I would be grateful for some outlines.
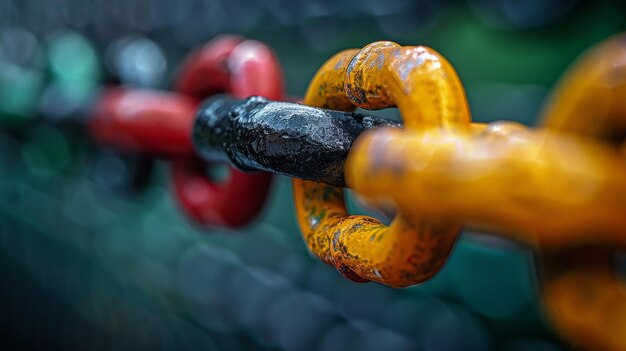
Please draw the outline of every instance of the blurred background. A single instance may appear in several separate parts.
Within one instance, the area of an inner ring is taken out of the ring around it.
[[[262,217],[241,231],[196,227],[187,220],[171,197],[165,164],[95,147],[73,123],[85,116],[85,107],[104,83],[163,89],[170,87],[182,59],[192,50],[221,33],[235,33],[265,42],[274,49],[283,64],[289,96],[302,96],[316,69],[334,53],[378,40],[392,40],[404,45],[429,45],[441,53],[455,66],[466,88],[475,121],[505,119],[534,124],[546,96],[560,75],[586,48],[626,28],[626,6],[623,1],[559,0],[430,0],[362,1],[333,0],[0,0],[0,340],[14,349],[139,350],[560,350],[565,348],[541,313],[531,251],[511,242],[478,233],[464,233],[443,271],[428,283],[405,289],[392,289],[380,285],[351,283],[307,253],[295,221],[289,178],[277,177]],[[365,212],[353,201],[354,212]],[[393,110],[382,114],[394,118]]]

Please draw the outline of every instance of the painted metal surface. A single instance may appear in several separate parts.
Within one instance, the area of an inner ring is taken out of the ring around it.
[[[105,92],[88,127],[95,138],[106,145],[171,160],[175,194],[190,217],[201,224],[235,226],[247,224],[261,209],[270,181],[269,174],[247,174],[233,170],[225,184],[207,178],[205,162],[230,162],[242,170],[260,170],[292,176],[298,221],[310,251],[348,278],[358,282],[374,281],[398,288],[422,282],[437,273],[448,257],[462,226],[478,228],[522,242],[536,250],[543,298],[554,325],[575,344],[594,349],[626,350],[626,340],[620,330],[626,322],[624,287],[613,261],[626,242],[626,172],[623,168],[626,102],[626,40],[623,35],[601,44],[582,59],[564,79],[545,112],[545,126],[533,129],[509,122],[471,124],[464,90],[453,68],[440,54],[427,47],[403,47],[391,42],[376,42],[360,50],[343,51],[332,58],[315,75],[304,101],[307,105],[342,111],[399,107],[405,127],[366,116],[251,98],[242,103],[224,98],[213,100],[198,111],[192,143],[190,131],[200,99],[225,90],[240,98],[259,94],[274,99],[283,99],[280,70],[273,54],[262,43],[222,37],[193,55],[182,71],[178,94],[116,88]],[[398,213],[389,227],[372,217],[348,215],[341,188],[347,185],[376,205],[393,205]]]
[[[103,145],[171,161],[173,191],[183,210],[196,222],[202,225],[237,227],[249,223],[261,211],[272,177],[266,173],[245,173],[232,169],[227,179],[223,183],[208,177],[207,165],[196,156],[191,138],[197,107],[201,100],[209,95],[225,91],[242,98],[252,95],[260,95],[279,100],[283,98],[282,74],[277,59],[268,47],[256,41],[245,41],[237,37],[225,36],[217,38],[190,56],[182,67],[177,86],[178,92],[162,92],[151,90],[142,90],[118,87],[106,90],[97,101],[88,125],[91,135]]]
[[[254,95],[258,95],[277,100],[284,99],[282,72],[278,60],[269,48],[260,42],[249,40],[243,41],[236,37],[221,37],[214,40],[190,56],[182,67],[178,83],[177,90],[185,94],[201,99],[217,92],[228,92],[239,99]],[[174,193],[185,212],[197,223],[211,225],[225,225],[235,227],[245,225],[255,218],[262,208],[271,182],[271,175],[267,173],[245,173],[231,168],[229,176],[225,181],[219,183],[207,177],[207,170],[194,155],[188,159],[180,159],[172,165],[172,174]]]
[[[470,124],[463,88],[452,68],[441,56],[427,48],[403,48],[393,43],[374,43],[359,51],[345,51],[331,58],[318,72],[308,90],[305,101],[309,105],[348,111],[358,107],[374,110],[397,105],[405,122],[405,129],[384,128],[365,132],[358,138],[348,156],[345,171],[347,185],[362,195],[382,205],[392,203],[399,213],[388,228],[374,218],[348,215],[341,188],[294,178],[294,195],[300,227],[311,252],[355,282],[375,281],[392,286],[406,286],[426,280],[438,271],[448,257],[462,224],[514,239],[534,248],[537,254],[544,302],[555,325],[572,343],[592,349],[625,350],[626,342],[621,329],[626,322],[626,289],[615,268],[615,255],[626,243],[626,174],[624,163],[626,60],[626,40],[620,35],[600,45],[583,58],[565,78],[546,109],[544,128],[532,129],[513,123]]]
[[[196,109],[196,102],[190,97],[180,94],[147,90],[141,90],[119,87],[111,88],[104,92],[97,102],[88,125],[91,136],[98,142],[107,146],[143,154],[154,157],[168,158],[193,155],[193,146],[191,142],[190,133]]]
[[[228,162],[239,169],[247,171],[264,171],[300,179],[313,180],[336,186],[345,186],[344,177],[344,163],[352,144],[360,134],[366,130],[386,126],[400,127],[399,123],[384,119],[366,115],[315,108],[299,104],[284,102],[273,102],[261,97],[252,97],[242,101],[225,96],[220,96],[206,102],[199,110],[196,119],[193,138],[198,153],[207,162]]]
[[[425,217],[412,212],[409,217],[401,210],[388,227],[375,218],[349,215],[345,205],[342,189],[309,181],[294,179],[293,188],[299,225],[311,252],[324,261],[336,267],[340,273],[355,281],[376,281],[386,285],[398,287],[413,285],[431,277],[442,267],[461,229],[461,222],[454,218],[442,216]],[[355,108],[376,109],[397,106],[401,112],[406,132],[433,129],[470,132],[470,116],[462,85],[451,65],[438,53],[428,47],[403,47],[391,42],[376,42],[360,50],[347,50],[336,55],[326,62],[318,72],[309,87],[304,102],[308,105],[349,111]],[[385,158],[384,149],[379,149],[369,154],[368,159],[378,161]],[[351,168],[349,163],[346,168],[348,184],[352,183]],[[370,183],[366,174],[361,174],[363,181]]]
[[[595,245],[577,246],[553,252],[540,253],[539,263],[544,303],[555,327],[572,342],[591,349],[626,350],[626,336],[623,332],[626,321],[626,284],[617,269],[617,253],[623,252],[626,229],[626,206],[622,206],[620,211],[611,212],[621,223],[615,223],[613,228],[598,228],[587,232],[589,237],[594,239]],[[618,179],[622,182],[607,187],[605,196],[578,212],[571,211],[571,218],[594,215],[600,211],[607,211],[605,204],[618,201],[623,205],[626,200],[626,176],[624,172],[624,136],[626,132],[626,35],[621,34],[602,43],[588,52],[563,78],[544,114],[545,125],[553,133],[571,133],[582,138],[592,138],[606,145],[617,157],[603,176],[609,179]]]

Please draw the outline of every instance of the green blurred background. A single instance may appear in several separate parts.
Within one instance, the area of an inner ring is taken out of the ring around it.
[[[405,45],[428,45],[443,54],[457,70],[465,86],[475,121],[512,120],[533,125],[549,92],[568,66],[588,47],[626,28],[626,6],[617,1],[534,0],[403,1],[331,1],[91,0],[38,1],[0,0],[0,284],[0,338],[15,349],[146,350],[557,350],[565,348],[541,313],[531,251],[514,243],[479,233],[464,232],[444,270],[428,283],[401,290],[374,284],[354,284],[308,254],[296,226],[289,179],[277,176],[263,214],[251,225],[238,231],[195,227],[185,218],[170,195],[168,165],[95,147],[76,124],[101,85],[115,83],[167,90],[176,75],[176,67],[189,51],[220,33],[236,33],[265,42],[274,49],[283,64],[289,95],[301,97],[317,68],[334,53],[378,40],[392,40]],[[381,115],[397,118],[396,111],[383,111]],[[351,201],[354,212],[368,212]]]

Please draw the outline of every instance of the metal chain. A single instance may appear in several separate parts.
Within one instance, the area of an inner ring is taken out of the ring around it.
[[[626,176],[623,139],[626,132],[626,36],[612,38],[590,51],[565,78],[545,111],[543,126],[531,129],[511,122],[472,123],[464,89],[452,65],[441,55],[428,47],[404,47],[392,42],[377,42],[358,50],[346,50],[330,58],[315,75],[304,98],[304,105],[269,100],[284,100],[281,69],[273,53],[261,43],[233,37],[219,38],[191,55],[182,68],[175,93],[114,87],[99,96],[87,121],[87,132],[102,145],[170,161],[175,195],[190,218],[204,225],[242,226],[250,222],[262,208],[270,183],[270,172],[293,177],[293,192],[299,227],[311,252],[354,282],[374,281],[398,288],[420,283],[435,275],[445,263],[462,228],[476,228],[532,246],[537,255],[543,298],[548,312],[556,327],[573,342],[594,349],[626,349],[626,338],[619,330],[626,322],[626,295],[612,263],[613,255],[626,245]],[[348,214],[342,187],[347,186],[376,205],[395,207],[397,214],[389,226],[372,217]],[[352,112],[358,107],[371,110],[397,106],[404,120],[402,124]],[[205,166],[223,162],[234,166],[227,181],[219,183],[206,177]],[[224,91],[232,95],[213,97],[202,104],[205,98]]]

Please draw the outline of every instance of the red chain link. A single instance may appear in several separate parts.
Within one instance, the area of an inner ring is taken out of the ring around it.
[[[271,181],[271,175],[264,173],[247,174],[231,168],[229,176],[223,183],[208,178],[205,163],[195,156],[191,136],[196,109],[203,99],[215,93],[227,92],[241,99],[253,95],[261,95],[273,100],[284,99],[282,72],[278,60],[269,48],[262,43],[230,36],[215,39],[190,56],[183,65],[176,86],[179,93],[172,93],[130,89],[118,87],[107,90],[97,104],[88,128],[92,136],[101,144],[170,160],[174,193],[181,206],[188,216],[200,224],[234,227],[245,225],[257,216],[263,206]]]

